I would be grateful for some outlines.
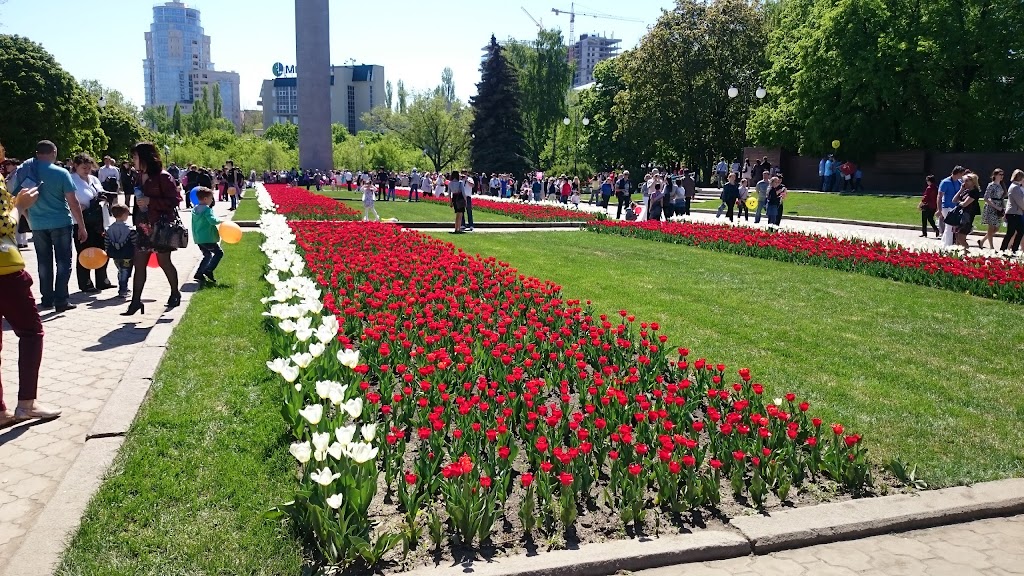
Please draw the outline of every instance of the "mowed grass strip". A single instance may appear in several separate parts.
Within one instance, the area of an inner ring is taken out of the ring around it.
[[[783,216],[800,216],[821,217],[914,225],[920,226],[920,212],[917,208],[920,197],[892,197],[884,196],[799,193],[790,193],[785,201]]]
[[[175,330],[153,382],[150,394],[131,428],[109,475],[87,508],[80,528],[65,551],[57,575],[111,575],[234,574],[265,575],[300,574],[304,563],[300,543],[283,528],[260,517],[269,507],[288,500],[294,487],[294,460],[288,453],[279,407],[281,400],[278,382],[272,381],[264,363],[269,359],[269,339],[263,328],[261,297],[267,293],[262,274],[266,261],[259,248],[263,236],[247,233],[239,245],[226,246],[226,255],[216,273],[221,285],[196,293],[180,325]]]
[[[535,233],[441,236],[467,251],[508,261],[522,273],[562,284],[565,297],[592,301],[596,314],[605,313],[617,320],[617,310],[627,309],[640,320],[660,322],[672,345],[690,347],[694,356],[727,363],[729,372],[748,366],[773,398],[791,391],[810,401],[815,414],[865,435],[874,462],[885,465],[895,456],[920,466],[920,473],[935,487],[1024,475],[1024,365],[1024,307],[854,274],[722,254],[688,247],[584,233]]]

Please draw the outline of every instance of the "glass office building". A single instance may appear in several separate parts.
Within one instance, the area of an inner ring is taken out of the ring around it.
[[[204,33],[199,10],[176,0],[154,6],[150,31],[145,33],[146,57],[144,61],[145,107],[164,106],[169,115],[177,103],[185,113],[192,111],[192,106],[201,94],[202,87],[214,82],[219,83],[224,109],[224,115],[239,127],[241,122],[240,111],[239,78],[236,73],[216,72],[211,61],[211,38]]]

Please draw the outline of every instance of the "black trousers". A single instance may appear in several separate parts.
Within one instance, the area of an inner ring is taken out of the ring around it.
[[[746,220],[749,220],[749,209],[743,201],[738,204],[737,219],[741,216]]]
[[[631,196],[623,194],[617,194],[616,197],[618,202],[617,206],[617,210],[616,219],[621,219],[623,210],[624,208],[628,210]]]
[[[1024,216],[1016,214],[1006,214],[1007,226],[1007,232],[1001,244],[1000,250],[1005,250],[1009,247],[1015,254],[1018,251],[1024,234]]]
[[[726,213],[727,217],[730,222],[734,221],[734,217],[735,203],[728,203]]]
[[[921,211],[921,222],[922,236],[927,236],[928,231],[927,226],[930,225],[935,233],[940,234],[934,218],[934,211],[926,207],[925,209]]]

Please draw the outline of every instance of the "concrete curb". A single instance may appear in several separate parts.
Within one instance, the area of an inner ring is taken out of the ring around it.
[[[449,566],[421,568],[401,573],[400,576],[436,576],[440,574],[460,574],[471,573],[475,576],[602,576],[624,570],[635,571],[682,563],[718,560],[747,555],[751,549],[746,539],[732,532],[720,531],[702,531],[688,534],[673,535],[659,538],[586,544],[574,549],[499,558],[488,561],[470,561]]]
[[[394,576],[431,576],[472,573],[476,576],[592,576],[612,574],[620,570],[634,571],[673,565],[726,559],[904,531],[970,522],[987,518],[1024,513],[1024,479],[1009,479],[967,486],[873,498],[868,498],[774,512],[770,515],[732,518],[729,523],[735,531],[702,531],[653,539],[627,540],[583,545],[577,549],[497,558],[487,561],[473,561],[447,566],[417,568]]]
[[[744,517],[733,519],[731,523],[749,542],[754,553],[758,554],[843,540],[850,540],[897,531],[904,531],[972,521],[991,517],[1024,513],[1024,479],[1010,479],[979,484],[923,492],[857,500],[782,511],[769,516]]]
[[[164,354],[168,340],[186,311],[194,292],[182,290],[182,301],[179,307],[162,313],[135,354],[86,436],[87,440],[60,483],[27,532],[21,545],[13,555],[3,574],[5,576],[37,576],[52,573],[69,540],[78,528],[87,505],[98,489],[124,441],[124,437],[148,394],[152,381],[152,377]],[[199,263],[188,273],[194,273]]]

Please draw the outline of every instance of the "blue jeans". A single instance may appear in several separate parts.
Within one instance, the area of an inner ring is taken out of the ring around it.
[[[465,197],[465,217],[464,226],[467,227],[472,228],[474,225],[472,207],[472,197]]]
[[[780,214],[780,205],[767,205],[767,213],[768,221],[769,225],[778,225],[779,218]]]
[[[216,268],[223,257],[224,253],[221,247],[216,243],[203,243],[197,245],[203,254],[203,258],[199,266],[197,273],[199,275],[211,274]]]
[[[396,187],[392,185],[389,184],[388,189],[388,200],[393,201],[395,201],[396,197]]]
[[[122,260],[114,260],[115,267],[117,271],[118,287],[118,294],[123,296],[128,293],[128,282],[130,278],[134,267],[132,259],[126,259]]]
[[[755,216],[755,223],[759,223],[761,219],[762,213],[765,209],[766,205],[764,204],[766,203],[759,200]]]
[[[412,202],[415,194],[415,201],[419,201],[420,197],[419,186],[415,185],[411,185],[409,195],[409,201]]]
[[[39,287],[43,306],[64,305],[68,303],[68,288],[72,267],[72,225],[61,228],[42,230],[33,230],[33,240],[38,262]],[[56,275],[53,271],[56,262]]]

